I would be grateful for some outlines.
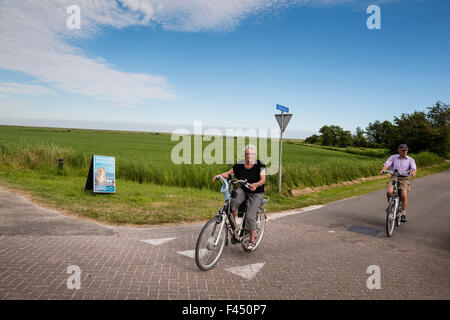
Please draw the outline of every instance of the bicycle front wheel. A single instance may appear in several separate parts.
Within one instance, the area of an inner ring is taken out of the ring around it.
[[[199,235],[196,246],[195,255],[196,264],[201,270],[206,271],[212,268],[216,265],[220,258],[223,251],[227,234],[226,224],[222,224],[222,219],[218,217],[214,217],[206,223]]]
[[[396,220],[395,203],[394,201],[390,201],[387,209],[386,226],[386,233],[390,238],[393,232]]]

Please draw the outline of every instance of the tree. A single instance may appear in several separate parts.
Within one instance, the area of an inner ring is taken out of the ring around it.
[[[394,117],[394,122],[397,127],[391,141],[390,146],[390,151],[396,151],[399,144],[402,143],[406,143],[411,151],[415,153],[425,150],[430,150],[434,143],[433,141],[437,136],[437,131],[433,129],[430,122],[427,118],[425,112],[420,112],[416,111],[412,114],[403,114],[399,117]]]
[[[447,157],[450,151],[449,142],[450,144],[450,110],[449,105],[439,101],[432,107],[428,107],[428,112],[427,117],[431,124],[431,125],[438,133],[434,144],[430,150],[435,152],[442,156]]]
[[[367,139],[365,136],[365,131],[363,130],[359,127],[358,128],[357,126],[355,135],[353,137],[353,144],[354,146],[363,147],[367,147]]]
[[[399,143],[406,143],[412,152],[416,153],[422,151],[428,150],[434,152],[443,157],[447,157],[449,150],[450,113],[448,105],[438,101],[433,107],[428,107],[428,113],[415,111],[413,114],[402,114],[401,117],[395,117],[394,121],[396,125],[394,134],[390,144],[391,151],[395,151]]]
[[[352,145],[352,135],[350,131],[349,130],[345,130],[339,127],[338,127],[336,135],[337,140],[336,143],[337,146],[340,147],[344,148]]]
[[[333,125],[329,126],[325,125],[318,131],[322,134],[320,138],[322,145],[331,146],[347,147],[352,145],[352,136],[350,131],[344,129],[339,126]]]
[[[311,136],[306,138],[305,141],[307,143],[312,144],[320,142],[321,138],[319,135],[315,134],[314,134]]]
[[[330,126],[324,125],[319,131],[322,135],[322,139],[321,144],[324,145],[329,146],[333,146],[336,144],[336,140],[337,140],[335,131],[333,127],[336,127],[334,126]]]
[[[373,123],[369,123],[368,128],[367,126],[366,131],[367,137],[369,142],[380,144],[384,146],[389,146],[391,143],[391,138],[394,133],[395,129],[394,125],[390,122],[386,120],[386,121],[381,122],[377,120]]]

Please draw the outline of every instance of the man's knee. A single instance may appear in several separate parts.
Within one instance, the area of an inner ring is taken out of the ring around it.
[[[402,200],[407,200],[407,190],[402,190],[401,192]]]

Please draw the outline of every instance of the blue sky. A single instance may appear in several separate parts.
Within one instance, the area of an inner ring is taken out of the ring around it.
[[[82,1],[56,2],[43,8],[31,3],[8,2],[0,17],[0,28],[0,40],[0,123],[69,126],[91,127],[141,130],[165,127],[191,126],[195,120],[201,120],[205,126],[223,128],[276,128],[275,107],[276,103],[288,106],[294,114],[286,135],[302,139],[326,124],[336,124],[353,131],[376,120],[392,120],[395,115],[422,110],[439,100],[450,103],[450,2],[446,0],[424,1],[320,1],[313,5],[300,1],[272,1],[247,0],[240,2],[214,0],[216,6],[209,6],[203,1],[185,1],[182,5],[158,6],[158,0],[129,0],[104,4],[105,12]],[[65,7],[76,2],[81,8],[81,30],[67,30]],[[369,30],[366,26],[368,4],[378,4],[381,9],[381,30]],[[29,14],[35,19],[38,11],[44,17],[22,23],[16,18]],[[5,17],[6,8],[11,14]]]

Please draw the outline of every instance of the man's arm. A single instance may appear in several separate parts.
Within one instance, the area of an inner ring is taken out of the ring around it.
[[[412,176],[414,177],[416,176],[417,168],[416,164],[414,159],[411,158],[410,169]]]
[[[234,173],[233,168],[230,169],[230,170],[221,174],[218,174],[221,176],[226,179],[227,179],[229,175],[233,175]],[[213,180],[213,184],[215,181],[217,176],[214,176]]]
[[[258,182],[250,184],[250,189],[253,191],[255,191],[257,187],[264,185],[266,181],[266,174],[265,169],[262,169],[260,173],[260,180]]]
[[[392,155],[391,157],[389,157],[387,161],[383,164],[383,168],[380,172],[380,175],[384,173],[382,172],[386,170],[392,165],[393,159],[392,161],[393,157]]]

